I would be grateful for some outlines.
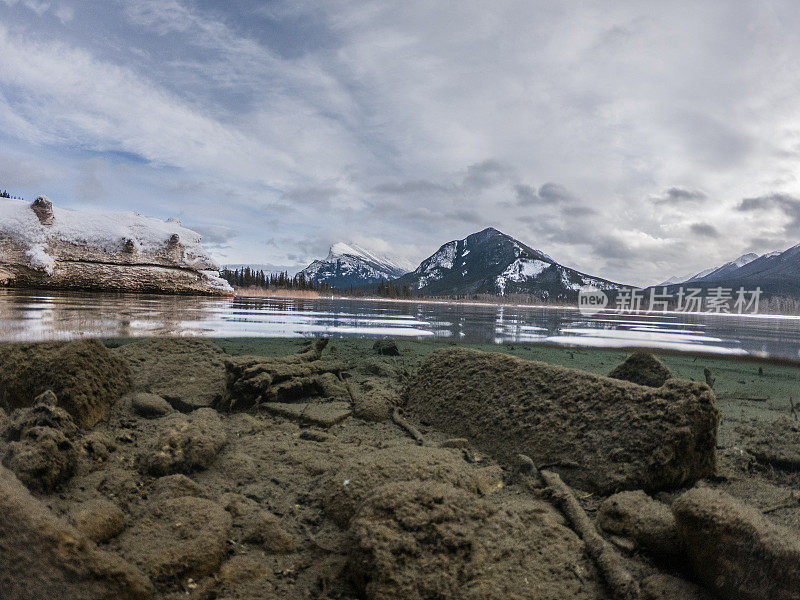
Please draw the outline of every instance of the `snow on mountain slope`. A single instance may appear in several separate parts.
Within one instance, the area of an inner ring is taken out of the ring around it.
[[[400,278],[397,283],[406,284],[426,295],[505,294],[517,293],[537,296],[543,299],[574,297],[582,285],[592,285],[602,289],[614,289],[620,286],[609,281],[584,274],[559,264],[546,254],[529,247],[515,239],[493,228],[472,234],[461,240],[454,240],[443,245],[414,271]]]
[[[384,255],[367,249],[352,243],[337,242],[332,245],[326,258],[314,261],[307,267],[301,271],[306,277],[318,283],[326,283],[335,288],[344,288],[370,284],[396,279],[408,271],[409,267],[407,261]]]
[[[687,283],[714,278],[725,275],[752,262],[761,257],[754,253],[747,253],[734,260],[719,266],[712,267],[691,275],[672,277],[658,284],[657,287],[675,285],[683,283]],[[780,252],[775,253],[771,253],[765,256],[780,254]]]
[[[759,255],[754,253],[748,253],[741,256],[736,259],[716,268],[705,274],[700,276],[696,276],[688,281],[711,280],[726,276],[732,273],[759,258]]]

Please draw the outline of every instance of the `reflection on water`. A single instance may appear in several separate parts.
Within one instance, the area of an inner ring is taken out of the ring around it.
[[[652,315],[620,315],[605,313],[584,317],[577,310],[503,306],[478,306],[433,303],[322,299],[231,299],[91,293],[81,294],[0,290],[0,341],[66,339],[84,336],[123,337],[170,335],[225,337],[292,337],[322,335],[339,336],[408,336],[422,338],[449,338],[470,342],[545,342],[606,347],[654,347],[736,354],[755,354],[796,358],[800,355],[800,318],[662,314]]]

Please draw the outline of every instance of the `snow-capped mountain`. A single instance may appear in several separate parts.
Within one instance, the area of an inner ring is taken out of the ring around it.
[[[410,285],[412,289],[423,295],[451,295],[483,293],[504,295],[518,293],[537,296],[543,299],[572,298],[582,286],[587,285],[606,290],[618,289],[620,285],[604,279],[591,276],[561,265],[545,253],[531,248],[492,227],[459,240],[455,240],[442,245],[437,252],[422,262],[416,270],[400,278],[397,283]]]
[[[685,276],[674,276],[656,285],[658,286],[667,286],[680,284],[699,279],[711,273],[720,267],[712,267],[696,273],[684,275]]]
[[[307,267],[300,272],[317,283],[326,283],[335,288],[345,288],[377,283],[395,279],[413,269],[413,265],[403,260],[383,255],[366,249],[355,244],[339,242],[332,245],[326,258],[314,261]]]
[[[716,269],[702,277],[680,283],[691,283],[692,287],[705,288],[729,288],[735,291],[741,287],[751,291],[757,287],[761,289],[764,296],[777,296],[800,297],[800,244],[783,251],[772,252],[752,258],[753,254],[745,255]]]
[[[748,264],[761,257],[757,254],[753,253],[747,253],[734,260],[719,266],[709,268],[694,274],[681,277],[672,277],[663,282],[659,283],[658,286],[666,286],[675,285],[683,283],[691,283],[699,281],[709,281],[721,278],[733,273],[738,269]],[[762,255],[762,257],[773,256],[781,252],[773,252],[768,254]]]

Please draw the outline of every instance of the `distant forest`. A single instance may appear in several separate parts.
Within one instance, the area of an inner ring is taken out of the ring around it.
[[[22,197],[12,196],[8,191],[4,189],[4,190],[0,191],[0,198],[13,199],[17,199],[22,200],[23,198]]]
[[[414,295],[409,284],[400,285],[393,282],[381,282],[374,284],[347,288],[337,289],[324,282],[318,283],[306,277],[302,271],[291,278],[287,272],[271,273],[247,267],[233,270],[223,269],[219,275],[235,288],[283,289],[316,291],[328,295],[341,295],[361,297],[378,297],[400,299],[412,299]]]
[[[313,280],[307,279],[303,273],[298,273],[293,277],[289,277],[288,272],[268,273],[262,270],[255,270],[248,267],[232,270],[223,269],[219,275],[234,287],[241,288],[253,287],[266,289],[270,288],[279,289],[311,290],[323,292],[330,291],[330,286],[325,283],[316,284]]]

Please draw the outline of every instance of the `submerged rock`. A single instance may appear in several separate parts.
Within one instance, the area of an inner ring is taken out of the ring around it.
[[[610,372],[608,376],[612,378],[628,381],[641,385],[656,387],[660,387],[669,379],[673,377],[672,373],[669,370],[660,360],[651,353],[643,351],[637,351],[632,354],[622,363]]]
[[[321,489],[326,514],[341,525],[346,525],[361,503],[377,488],[387,483],[419,479],[443,482],[462,488],[474,494],[480,493],[483,482],[479,473],[468,465],[457,451],[409,445],[369,451],[359,454],[344,462],[341,468],[325,477]]]
[[[42,504],[28,493],[11,472],[0,466],[0,582],[4,600],[28,600],[34,598],[61,598],[74,600],[146,600],[154,597],[154,591],[150,582],[139,570],[116,556],[98,549],[92,542],[54,515]]]
[[[215,572],[225,555],[226,543],[231,526],[231,517],[222,507],[206,499],[191,497],[165,499],[155,503],[143,519],[124,532],[118,539],[123,554],[151,575],[154,580],[163,582],[185,577],[198,578]]]
[[[341,362],[321,359],[322,352],[328,343],[328,339],[319,339],[305,351],[294,355],[279,357],[247,356],[230,357],[225,361],[227,384],[227,395],[223,404],[224,408],[231,410],[242,410],[261,403],[289,403],[311,401],[329,401],[350,403],[350,396],[346,386],[336,375],[346,368]]]
[[[156,338],[135,341],[113,350],[115,354],[125,361],[131,371],[135,388],[139,391],[157,395],[164,399],[175,409],[187,413],[198,408],[211,407],[222,397],[225,387],[224,352],[215,344],[209,340],[170,338]]]
[[[247,542],[260,544],[267,554],[282,554],[291,553],[296,550],[296,545],[292,536],[282,527],[278,518],[268,511],[258,511],[251,514],[250,522],[246,524],[244,538]]]
[[[56,406],[57,400],[54,394],[49,390],[38,396],[31,407],[16,410],[11,421],[5,429],[4,437],[9,442],[3,457],[3,464],[11,469],[29,489],[40,492],[49,492],[68,479],[75,470],[78,454],[70,438],[74,438],[78,430],[71,417],[66,411]]]
[[[372,422],[382,422],[389,419],[395,407],[400,404],[400,398],[395,392],[374,382],[369,382],[355,399],[353,403],[353,414],[358,418]]]
[[[46,427],[59,430],[70,439],[78,434],[78,429],[71,415],[65,410],[59,407],[56,395],[52,391],[47,390],[35,398],[31,406],[16,410],[13,414],[13,418],[8,424],[5,431],[6,438],[10,440],[19,440],[26,431],[34,427]]]
[[[218,414],[211,408],[201,408],[188,415],[177,413],[162,419],[161,430],[155,443],[139,457],[140,468],[150,474],[159,476],[177,473],[187,473],[205,468],[209,466],[226,442],[226,435]]]
[[[71,514],[70,519],[77,530],[94,542],[104,542],[118,535],[124,529],[124,513],[115,503],[99,498],[78,504]]]
[[[800,423],[793,421],[785,416],[781,416],[770,424],[758,430],[746,443],[746,450],[758,460],[778,468],[793,471],[800,471]]]
[[[464,490],[439,482],[408,481],[381,486],[365,501],[350,525],[351,548],[349,554],[349,567],[353,579],[366,598],[373,600],[422,600],[430,598],[441,600],[475,600],[489,598],[597,599],[605,596],[599,578],[579,539],[548,506],[533,500],[501,508]]]
[[[707,488],[694,488],[676,499],[672,506],[681,539],[686,548],[689,561],[698,580],[721,597],[738,600],[791,599],[800,597],[800,543],[796,531],[773,524],[757,510],[744,504],[725,493]]]
[[[425,361],[407,391],[406,413],[412,418],[455,436],[468,438],[478,447],[512,463],[519,453],[531,457],[537,466],[550,465],[572,486],[600,493],[609,493],[627,489],[661,490],[681,487],[714,473],[716,465],[716,441],[719,416],[712,391],[705,385],[673,379],[660,388],[647,387],[580,371],[500,354],[457,348],[436,351]]]
[[[637,548],[674,568],[681,560],[685,554],[679,538],[674,516],[668,506],[651,498],[642,490],[617,493],[603,501],[598,512],[597,519],[599,525],[605,532],[630,538],[634,541]]]
[[[161,417],[173,411],[172,406],[159,395],[148,393],[135,393],[131,399],[131,405],[133,412],[139,416],[146,418],[156,418]]]
[[[31,406],[35,398],[47,390],[52,390],[58,399],[58,405],[66,410],[81,428],[90,428],[106,415],[110,406],[131,387],[130,374],[126,365],[118,359],[98,340],[81,340],[72,342],[54,342],[30,344],[7,344],[0,346],[0,404],[9,409]]]
[[[6,467],[10,468],[29,489],[40,492],[49,492],[68,479],[74,472],[77,460],[76,452],[71,442],[61,431],[48,427],[33,427],[26,430],[18,441],[10,442],[2,462]]]
[[[641,587],[641,600],[713,600],[712,596],[694,584],[683,579],[666,574],[658,574],[649,576],[642,580]]]
[[[373,350],[377,353],[381,355],[392,356],[399,356],[400,354],[397,344],[394,340],[376,340],[373,345]]]
[[[197,497],[206,497],[207,494],[203,487],[185,475],[181,474],[174,474],[160,477],[154,481],[150,492],[150,496],[155,499],[161,499],[176,498],[188,496]]]

